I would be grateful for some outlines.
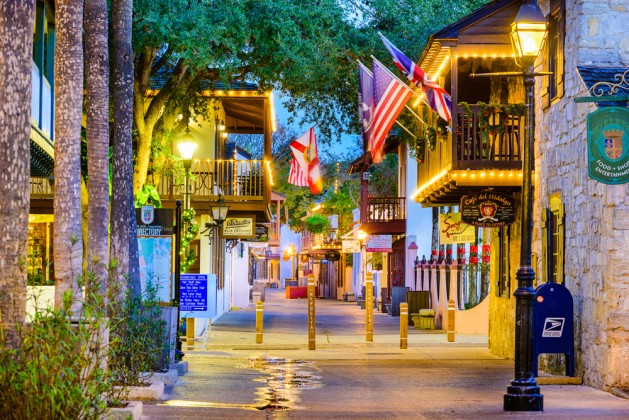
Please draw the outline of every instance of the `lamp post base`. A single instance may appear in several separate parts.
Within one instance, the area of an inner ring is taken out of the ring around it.
[[[533,382],[534,385],[524,384],[514,385],[512,382],[512,385],[507,387],[507,392],[504,396],[504,403],[503,407],[504,411],[543,411],[543,395],[540,394],[540,387]]]

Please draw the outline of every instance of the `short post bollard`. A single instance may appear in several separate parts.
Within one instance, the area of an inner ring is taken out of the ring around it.
[[[308,350],[316,350],[316,327],[315,304],[315,282],[314,275],[310,274],[308,277],[307,295],[308,305]]]
[[[407,349],[408,343],[408,303],[401,303],[400,306],[400,349]]]
[[[259,344],[263,343],[263,321],[264,309],[264,305],[262,301],[258,301],[256,304],[256,343]]]
[[[189,347],[193,347],[195,344],[195,318],[188,317],[187,319],[186,317],[186,345]]]
[[[447,342],[455,342],[455,307],[454,302],[451,298],[448,302],[448,313],[447,336]]]
[[[373,273],[369,272],[366,274],[365,289],[366,290],[365,297],[366,321],[366,341],[373,342],[373,311],[374,307],[373,296]]]

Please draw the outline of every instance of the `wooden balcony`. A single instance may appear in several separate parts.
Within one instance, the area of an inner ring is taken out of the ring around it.
[[[218,200],[220,195],[222,199],[230,205],[230,213],[258,213],[258,222],[264,222],[262,214],[267,221],[271,219],[268,207],[270,190],[268,169],[262,160],[206,160],[193,162],[190,172],[191,206],[198,210],[207,209],[210,203]],[[175,200],[184,200],[184,180],[182,175],[176,176],[167,164],[158,183],[157,189],[164,207],[174,207]],[[46,178],[31,178],[31,207],[52,209],[52,202],[54,191],[52,184]]]
[[[400,234],[406,231],[406,197],[367,197],[367,199],[361,201],[361,229],[370,234]]]
[[[219,199],[219,193],[225,201],[250,202],[263,202],[269,189],[266,183],[265,169],[262,160],[207,160],[193,162],[190,172],[190,189],[192,193],[191,199],[195,201],[214,201]],[[182,177],[177,177],[167,168],[162,174],[157,189],[162,200],[175,200],[183,198],[184,186],[184,181]]]
[[[522,149],[524,118],[516,108],[507,106],[482,108],[478,105],[470,105],[468,111],[461,105],[453,106],[452,129],[445,139],[438,139],[434,150],[426,149],[426,155],[423,163],[418,165],[418,190],[415,200],[427,206],[457,204],[461,196],[490,187],[506,192],[520,189],[522,181]]]

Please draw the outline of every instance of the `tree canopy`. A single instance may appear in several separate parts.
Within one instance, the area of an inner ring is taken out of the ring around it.
[[[203,81],[248,81],[257,83],[262,91],[272,89],[283,92],[289,98],[286,107],[294,116],[300,110],[300,123],[317,123],[320,132],[319,143],[327,143],[339,139],[342,133],[358,133],[356,59],[369,63],[372,54],[387,64],[391,63],[376,32],[381,31],[412,58],[416,58],[427,40],[428,34],[486,2],[477,0],[454,1],[438,0],[218,0],[135,0],[134,6],[133,38],[136,69],[134,121],[138,132],[138,156],[134,189],[138,190],[144,185],[153,136],[159,132],[183,130],[185,124],[174,121],[174,115],[189,115],[191,109],[202,114],[207,105],[194,94]],[[154,79],[162,77],[159,94],[149,99],[144,95]]]

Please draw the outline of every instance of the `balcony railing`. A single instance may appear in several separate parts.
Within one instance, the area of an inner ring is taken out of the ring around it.
[[[482,109],[480,105],[469,105],[469,111],[460,105],[455,105],[453,109],[452,120],[452,130],[442,142],[438,140],[434,150],[426,150],[425,162],[419,167],[418,184],[422,185],[438,174],[447,169],[462,170],[470,169],[477,170],[514,170],[521,169],[521,149],[523,136],[524,120],[517,106],[486,107]]]
[[[224,200],[252,201],[263,201],[266,188],[266,177],[264,173],[263,160],[206,160],[193,162],[190,172],[191,190],[195,199],[216,199],[220,193]],[[183,196],[184,187],[182,177],[177,177],[167,168],[163,173],[157,189],[161,198],[175,199]]]
[[[192,199],[199,200],[217,200],[219,193],[225,201],[255,202],[263,202],[264,194],[267,189],[265,183],[267,179],[263,171],[263,160],[209,160],[193,162],[191,169],[190,189],[193,194]],[[183,199],[184,185],[183,176],[176,177],[168,164],[162,174],[157,190],[161,199]],[[52,198],[55,191],[47,178],[31,178],[31,198]]]
[[[394,220],[402,220],[406,219],[406,210],[405,197],[368,197],[367,204],[366,219],[362,222],[388,222]]]

